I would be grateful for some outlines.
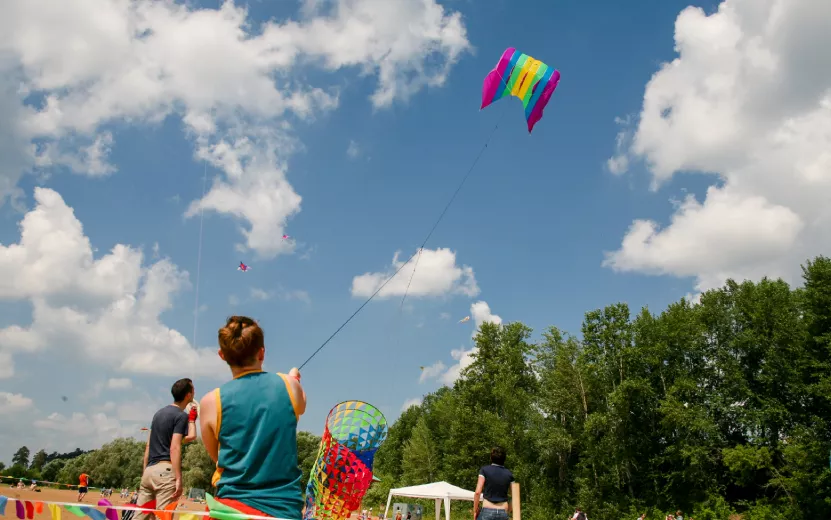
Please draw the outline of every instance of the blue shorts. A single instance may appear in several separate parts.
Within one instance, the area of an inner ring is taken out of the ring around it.
[[[477,520],[508,520],[508,513],[506,510],[502,509],[482,508],[478,515]]]

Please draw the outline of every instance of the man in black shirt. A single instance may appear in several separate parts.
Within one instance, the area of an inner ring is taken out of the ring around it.
[[[507,520],[511,509],[508,499],[510,489],[514,479],[512,472],[504,467],[506,456],[504,449],[497,446],[492,449],[490,457],[491,464],[480,469],[477,486],[474,495],[474,520]],[[484,499],[480,517],[479,505],[480,495]]]
[[[177,381],[170,389],[175,402],[159,410],[153,417],[144,457],[144,468],[138,500],[138,505],[143,506],[155,500],[155,509],[163,509],[168,505],[176,501],[182,494],[182,480],[181,463],[182,445],[196,439],[196,420],[199,413],[194,405],[187,414],[185,410],[193,400],[195,391],[192,381],[188,378]],[[153,513],[142,516],[149,520],[155,518]]]

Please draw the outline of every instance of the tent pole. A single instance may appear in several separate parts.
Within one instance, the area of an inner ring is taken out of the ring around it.
[[[520,497],[520,486],[518,482],[513,482],[511,486],[512,503],[513,515],[513,520],[521,520]]]
[[[391,490],[388,497],[388,499],[384,515],[384,520],[388,519],[389,508],[393,494]]]

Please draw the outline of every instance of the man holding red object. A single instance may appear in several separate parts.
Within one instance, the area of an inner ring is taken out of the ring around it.
[[[138,504],[148,507],[154,502],[153,509],[163,510],[170,504],[177,501],[182,493],[182,445],[194,441],[196,437],[196,422],[198,415],[198,409],[193,400],[195,390],[191,380],[186,378],[175,382],[171,389],[174,402],[158,411],[153,418],[144,455],[144,467],[138,500]],[[153,518],[154,514],[150,513],[142,516],[148,520]]]

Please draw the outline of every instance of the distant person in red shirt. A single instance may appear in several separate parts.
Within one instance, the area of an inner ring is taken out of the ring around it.
[[[79,477],[79,489],[78,502],[81,502],[87,493],[88,491],[88,486],[89,476],[83,472]]]

